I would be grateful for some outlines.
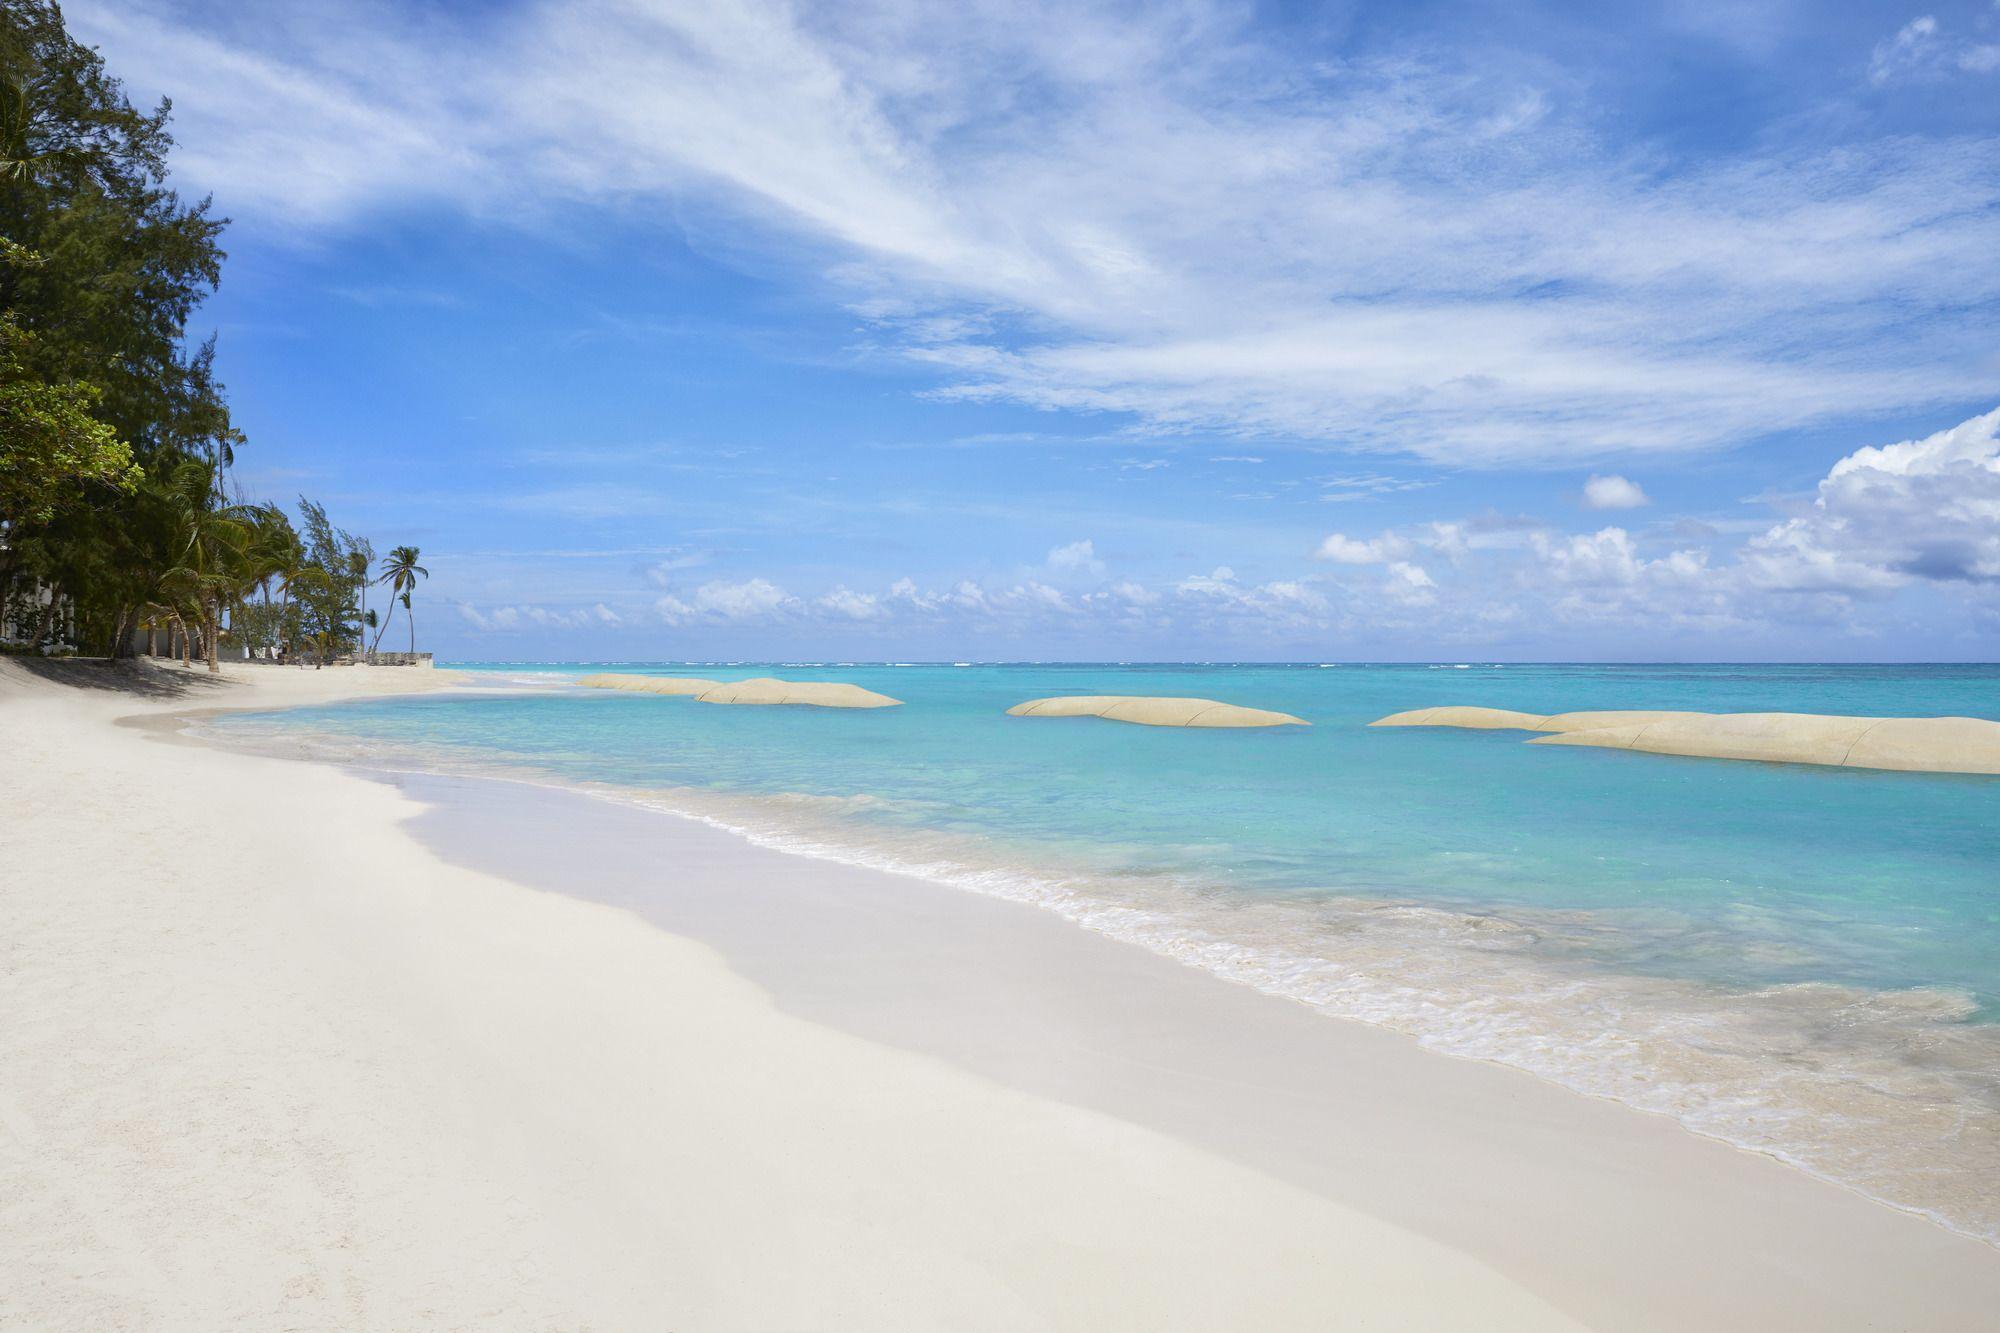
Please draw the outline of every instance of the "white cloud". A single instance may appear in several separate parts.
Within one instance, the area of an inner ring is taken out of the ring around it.
[[[1891,38],[1875,46],[1869,66],[1869,81],[1878,87],[1906,80],[1944,78],[1954,73],[1983,74],[2000,70],[2000,44],[1962,40],[1946,32],[1933,15],[1912,19]]]
[[[1105,567],[1103,563],[1095,554],[1093,540],[1085,539],[1051,549],[1047,556],[1046,563],[1052,570],[1083,573],[1102,573]]]
[[[1928,436],[1854,451],[1831,465],[1810,497],[1774,497],[1772,521],[1680,523],[1562,532],[1535,520],[1491,512],[1384,531],[1367,538],[1330,533],[1313,553],[1331,565],[1321,576],[1244,579],[1228,564],[1166,582],[1130,578],[1092,585],[1095,545],[1086,539],[1054,548],[1047,562],[1075,580],[1061,589],[1032,576],[998,583],[961,579],[927,587],[905,576],[878,590],[844,584],[799,597],[766,578],[719,579],[661,595],[656,610],[669,624],[786,624],[786,634],[866,626],[871,635],[913,630],[1026,635],[1090,632],[1157,636],[1157,642],[1296,643],[1304,636],[1397,631],[1414,643],[1480,642],[1501,634],[1548,634],[1568,625],[1578,635],[1677,636],[1672,642],[1737,643],[1811,623],[1837,635],[1880,630],[1883,618],[1856,615],[1856,602],[1910,590],[1963,603],[1957,617],[1970,627],[2000,625],[2000,408]],[[622,624],[626,618],[603,602],[566,607],[520,603],[484,607],[467,602],[456,605],[465,624],[487,632]]]
[[[1298,627],[1320,622],[1329,608],[1326,596],[1302,581],[1275,580],[1259,585],[1239,584],[1232,568],[1220,565],[1207,575],[1191,575],[1179,581],[1173,589],[1182,598],[1208,614],[1260,621],[1271,627]]]
[[[1553,578],[1562,583],[1598,586],[1626,586],[1638,580],[1642,565],[1629,532],[1617,527],[1607,527],[1595,533],[1574,535],[1560,540],[1541,539],[1536,544]]]
[[[1318,558],[1341,564],[1354,565],[1381,564],[1408,553],[1410,542],[1394,533],[1386,532],[1371,540],[1354,539],[1337,532],[1327,536],[1316,551]]]
[[[1384,593],[1394,600],[1407,604],[1427,604],[1433,600],[1437,589],[1437,584],[1423,568],[1407,562],[1397,561],[1387,566]]]
[[[2000,297],[2000,155],[1991,139],[1892,139],[1838,148],[1774,146],[1678,171],[1601,139],[1579,99],[1547,96],[1540,70],[1405,57],[1323,68],[1257,39],[1239,6],[1200,0],[1149,10],[971,0],[965,5],[636,4],[626,0],[534,0],[467,19],[410,18],[391,8],[220,7],[199,23],[162,0],[70,0],[71,19],[138,85],[176,94],[179,178],[216,194],[243,225],[276,232],[357,224],[375,212],[441,205],[536,226],[560,207],[617,207],[713,230],[746,265],[772,240],[837,284],[886,345],[939,369],[946,396],[1131,414],[1150,429],[1306,439],[1464,464],[1698,449],[1835,417],[1960,398],[1995,386],[1988,328],[1970,315],[1909,322],[1909,310],[1969,311]],[[1888,42],[1882,68],[1899,68],[1941,38],[1934,26]],[[1952,47],[1968,69],[1987,57]]]
[[[563,610],[536,604],[502,604],[483,609],[468,601],[458,601],[455,608],[464,622],[480,632],[510,632],[528,628],[559,629],[574,629],[590,627],[616,627],[623,624],[623,617],[601,602],[588,607]]]
[[[1641,487],[1623,476],[1613,475],[1593,475],[1584,483],[1583,500],[1586,507],[1595,510],[1611,510],[1636,508],[1648,505],[1650,500]]]
[[[1747,545],[1743,561],[1752,580],[1765,588],[1858,593],[1883,593],[1917,581],[1981,584],[2000,581],[2000,408],[1922,439],[1857,450],[1833,465],[1807,511],[1774,527]]]
[[[1937,20],[1932,16],[1925,15],[1909,21],[1891,38],[1877,45],[1872,55],[1869,71],[1870,80],[1878,86],[1892,81],[1898,77],[1931,65],[1935,60],[1939,45]]]
[[[702,584],[685,599],[670,593],[655,600],[655,609],[660,618],[671,624],[679,625],[699,620],[744,621],[768,618],[798,609],[798,600],[764,578],[752,578],[738,582],[718,580]]]
[[[1377,499],[1384,495],[1424,489],[1438,484],[1434,480],[1405,478],[1375,473],[1320,477],[1314,479],[1323,489],[1320,500],[1330,503],[1350,503]]]
[[[885,613],[879,598],[873,595],[854,591],[843,586],[836,588],[816,600],[818,606],[839,616],[854,620],[872,620],[882,617]]]
[[[1160,595],[1138,583],[1130,581],[1121,581],[1110,588],[1108,592],[1111,596],[1135,606],[1150,606],[1160,602]]]

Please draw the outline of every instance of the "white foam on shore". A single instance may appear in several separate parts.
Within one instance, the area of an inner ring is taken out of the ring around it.
[[[1758,1152],[1990,1244],[2000,1244],[2000,1023],[1966,1023],[1976,1003],[1965,993],[1928,987],[1889,992],[1817,983],[1742,989],[1617,972],[1563,955],[1563,946],[1618,927],[1595,913],[1518,912],[1508,917],[1353,895],[1250,896],[1163,873],[1077,873],[1051,859],[1051,849],[1006,845],[974,835],[863,821],[873,811],[920,814],[923,803],[884,797],[725,793],[695,788],[641,789],[577,781],[508,761],[284,727],[271,752],[373,767],[527,781],[694,819],[774,850],[886,871],[1050,910],[1076,924],[1331,1015],[1398,1029],[1432,1050],[1514,1066],[1576,1090],[1670,1117],[1698,1133]],[[240,746],[243,731],[208,728],[210,736]]]

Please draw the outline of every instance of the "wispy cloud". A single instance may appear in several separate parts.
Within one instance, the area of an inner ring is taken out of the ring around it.
[[[1869,81],[1878,87],[1906,80],[1937,80],[1958,74],[1973,75],[1991,74],[2000,71],[2000,42],[1948,31],[1934,15],[1923,15],[1908,22],[1893,35],[1875,47],[1869,65]]]
[[[256,228],[313,234],[389,210],[445,205],[487,218],[536,218],[563,207],[730,217],[744,263],[808,268],[872,324],[871,340],[935,369],[943,396],[1129,417],[1153,433],[1203,432],[1487,465],[1705,449],[1796,426],[1978,396],[2000,386],[1982,306],[2000,295],[2000,153],[1991,139],[1878,139],[1836,145],[1768,136],[1746,154],[1677,165],[1598,134],[1587,99],[1552,95],[1533,65],[1406,55],[1328,62],[1260,41],[1239,6],[1201,0],[1142,11],[986,0],[930,9],[889,2],[810,7],[537,0],[458,21],[372,6],[327,15],[140,1],[74,0],[67,8],[125,71],[177,94],[182,173]],[[1905,68],[1939,33],[1892,37],[1882,68]],[[1955,68],[1980,68],[1980,47],[1960,45]]]

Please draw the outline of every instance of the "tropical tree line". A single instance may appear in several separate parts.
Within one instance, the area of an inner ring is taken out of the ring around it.
[[[331,523],[322,507],[301,497],[296,513],[242,496],[231,471],[245,436],[234,425],[215,368],[215,340],[189,344],[187,321],[221,280],[223,226],[209,199],[185,201],[167,184],[170,102],[146,112],[134,107],[95,51],[71,39],[55,0],[0,0],[0,645],[37,652],[57,645],[119,658],[150,649],[215,660],[224,644],[274,656],[319,658],[378,646],[397,608],[414,624],[412,593],[425,573],[415,548],[399,547],[379,567],[369,543]],[[369,589],[387,588],[387,608],[368,607]]]

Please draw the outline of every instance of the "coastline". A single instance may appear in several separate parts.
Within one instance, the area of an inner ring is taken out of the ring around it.
[[[607,909],[444,864],[403,827],[421,808],[385,786],[330,768],[157,742],[114,719],[217,702],[262,706],[362,679],[161,697],[53,688],[7,666],[0,685],[13,758],[1,770],[10,966],[0,976],[6,1157],[0,1164],[0,1323],[56,1329],[509,1327],[888,1328],[1320,1328],[1329,1311],[1383,1328],[1575,1328],[1560,1312],[1468,1256],[1154,1132],[1009,1088],[783,1014],[706,948]]]
[[[993,723],[1017,678],[972,687],[951,674],[927,682],[924,727],[872,726],[865,756],[839,721],[752,717],[536,689],[449,706],[309,710],[196,728],[219,743],[369,769],[500,777],[693,817],[759,845],[1031,905],[1078,925],[1322,1013],[1408,1034],[1430,1050],[1526,1070],[1566,1088],[1655,1114],[1991,1244],[2000,1243],[2000,1143],[1990,1089],[2000,1025],[1965,1020],[1987,990],[1974,851],[1987,779],[1897,781],[1749,765],[1713,775],[1693,810],[1677,789],[1697,761],[1586,757],[1583,768],[1620,768],[1627,819],[1602,819],[1600,829],[1704,825],[1717,809],[1788,811],[1789,829],[1735,816],[1736,830],[1692,847],[1541,836],[1552,808],[1608,800],[1606,789],[1549,788],[1537,764],[1494,765],[1513,745],[1443,745],[1411,765],[1393,736],[1360,725],[1378,713],[1348,697],[1319,699],[1315,715],[1352,721],[1317,732],[1324,752],[1267,774],[1192,772],[1181,756],[1208,751],[1218,764],[1270,747],[1153,746],[1154,773],[1120,773],[1132,734],[1090,724],[1033,734]],[[1447,799],[1522,788],[1538,795],[1441,837],[1429,818]],[[1935,856],[1887,849],[1865,829],[1936,827]],[[1184,797],[1218,778],[1235,803],[1184,826]],[[1956,958],[1935,947],[1938,920],[1957,915]],[[1866,899],[1903,884],[1903,909],[1886,913]],[[1733,878],[1747,871],[1758,885],[1737,911]],[[1344,791],[1342,776],[1359,772],[1383,791]],[[1250,809],[1251,789],[1291,804]],[[1677,811],[1671,821],[1648,817],[1654,797]],[[1812,834],[1850,837],[1851,858]],[[1858,887],[1857,915],[1838,915]]]
[[[1403,1033],[1323,1014],[1069,922],[1039,907],[944,886],[923,878],[761,846],[701,820],[576,791],[496,778],[401,773],[383,778],[427,807],[411,830],[446,860],[635,913],[673,934],[704,942],[784,1009],[812,1022],[947,1062],[1006,1085],[1144,1125],[1478,1257],[1592,1328],[1980,1328],[2000,1287],[2000,1250],[1769,1157],[1688,1131],[1670,1118],[1574,1091],[1522,1070],[1427,1049]],[[1809,1290],[1791,1280],[1808,1263],[1825,1276]],[[590,873],[579,875],[570,847],[592,848]]]
[[[318,1176],[347,1174],[342,1226],[247,1247],[257,1271],[205,1277],[208,1325],[250,1316],[218,1304],[277,1286],[297,1326],[394,1326],[404,1292],[450,1304],[517,1289],[550,1318],[699,1319],[699,1326],[1323,1326],[1329,1314],[1386,1327],[1978,1327],[2000,1297],[2000,1251],[1658,1119],[1237,987],[1038,912],[875,870],[789,856],[678,817],[520,784],[403,777],[400,792],[352,773],[194,746],[170,750],[109,720],[184,711],[190,701],[56,698],[5,675],[0,690],[38,779],[9,792],[33,884],[78,882],[91,899],[9,905],[25,929],[8,1008],[35,1018],[5,1058],[20,1104],[58,1085],[87,1113],[51,1134],[48,1107],[10,1105],[7,1124],[18,1145],[61,1140],[49,1166],[22,1149],[9,1218],[39,1270],[8,1288],[46,1298],[90,1255],[99,1308],[32,1312],[42,1324],[114,1327],[213,1254],[200,1242],[165,1246],[162,1186],[236,1190],[270,1178],[326,1207]],[[148,1010],[122,962],[248,922],[258,930],[201,960],[239,970],[200,978],[208,998],[263,1006],[187,1016],[221,1085],[244,1079],[267,1099],[227,1126],[203,1116],[161,1136],[186,1108],[186,1069],[147,1091],[188,1033],[151,1028],[77,1075],[53,1063]],[[153,1155],[216,1154],[165,1173],[134,1156],[93,1177],[138,1110],[151,1113]],[[499,1199],[480,1236],[394,1245],[395,1229]],[[165,876],[181,910],[123,921],[147,877]],[[359,680],[279,688],[225,706],[280,707]],[[226,861],[190,872],[176,856],[233,837]],[[272,1226],[221,1208],[215,1242]],[[64,978],[85,942],[104,971],[89,987]],[[133,808],[139,829],[89,815],[108,799]],[[359,1066],[375,1099],[358,1101],[339,1075]],[[699,1097],[664,1071],[702,1069]],[[244,830],[239,803],[275,825]],[[785,1270],[794,1289],[754,1296]]]

